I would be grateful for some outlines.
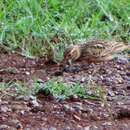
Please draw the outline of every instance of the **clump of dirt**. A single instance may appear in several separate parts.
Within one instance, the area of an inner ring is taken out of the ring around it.
[[[73,83],[79,81],[80,83],[87,84],[90,79],[102,87],[103,90],[106,94],[108,106],[114,119],[115,127],[113,124],[113,120],[110,115],[103,101],[93,100],[83,98],[75,95],[71,96],[68,100],[62,100],[58,102],[52,96],[48,97],[49,93],[45,96],[41,98],[29,99],[21,96],[19,97],[8,97],[8,95],[0,98],[0,129],[12,129],[10,128],[19,129],[23,129],[34,130],[39,128],[39,130],[45,129],[60,130],[77,130],[98,129],[107,130],[109,129],[114,130],[115,128],[123,130],[126,130],[130,128],[130,91],[130,57],[120,57],[117,59],[112,60],[104,64],[100,63],[88,65],[86,61],[75,62],[72,66],[65,68],[54,63],[46,64],[45,57],[41,58],[31,59],[15,54],[11,54],[0,57],[0,81],[3,81],[7,83],[12,80],[13,82],[18,81],[23,82],[25,81],[29,83],[33,81],[35,76],[39,83],[44,83],[54,76],[58,82],[64,76],[64,82],[69,83],[69,82]],[[91,90],[97,87],[94,85],[89,85],[87,89]],[[91,94],[87,90],[86,94]]]

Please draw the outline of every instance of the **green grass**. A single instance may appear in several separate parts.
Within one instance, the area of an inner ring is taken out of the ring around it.
[[[113,39],[120,41],[129,42],[130,40],[129,34],[130,22],[130,4],[129,0],[96,0],[63,0],[19,0],[21,1],[13,0],[1,0],[0,3],[0,46],[1,50],[4,49],[8,52],[9,51],[14,51],[23,55],[28,56],[43,56],[48,53],[49,48],[53,49],[58,50],[57,57],[61,58],[65,47],[71,44],[77,43],[83,39],[88,39],[98,37],[96,38]]]
[[[94,83],[90,81],[90,83],[86,84],[82,84],[79,82],[78,81],[72,84],[73,83],[65,83],[63,79],[59,82],[57,82],[57,80],[54,76],[52,79],[47,82],[39,84],[36,79],[35,79],[33,84],[31,85],[27,83],[26,82],[22,83],[19,81],[15,82],[11,81],[8,83],[3,83],[5,82],[0,83],[0,93],[2,96],[0,97],[9,96],[23,96],[28,98],[31,97],[35,97],[39,95],[39,91],[42,95],[40,96],[47,97],[50,95],[52,95],[58,102],[61,99],[65,100],[66,99],[67,99],[73,95],[76,95],[80,97],[85,98],[96,100],[102,100],[102,96],[101,98],[100,93],[101,92],[98,86],[95,89],[91,90],[90,90],[88,86],[95,85]]]

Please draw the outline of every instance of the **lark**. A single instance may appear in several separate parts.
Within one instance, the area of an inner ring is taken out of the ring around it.
[[[64,54],[64,60],[62,61],[70,63],[75,61],[79,59],[82,60],[84,59],[85,60],[92,62],[103,62],[111,60],[114,58],[114,54],[120,53],[121,52],[127,49],[130,49],[130,43],[129,45],[125,45],[125,44],[121,42],[117,42],[113,40],[94,39],[90,39],[92,40],[86,40],[84,41],[80,44],[68,47],[65,51]]]

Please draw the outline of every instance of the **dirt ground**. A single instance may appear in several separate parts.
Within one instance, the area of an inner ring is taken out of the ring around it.
[[[82,83],[87,84],[89,79],[93,80],[96,84],[100,85],[106,94],[107,102],[107,107],[104,101],[97,100],[85,99],[85,98],[74,95],[68,99],[57,102],[54,98],[47,96],[41,98],[37,97],[36,99],[28,99],[21,96],[21,97],[8,96],[0,97],[0,130],[8,130],[12,129],[27,130],[116,130],[130,130],[130,57],[125,56],[121,56],[104,64],[100,63],[88,65],[85,61],[80,61],[75,63],[69,68],[64,68],[55,64],[50,63],[46,63],[44,58],[31,59],[15,54],[8,54],[8,55],[0,57],[0,82],[4,81],[4,82],[8,83],[10,81],[19,81],[23,82],[32,83],[35,75],[39,83],[48,81],[53,76],[55,76],[58,82],[64,76],[64,81],[73,83],[79,81]],[[94,85],[89,85],[89,89],[92,90],[97,86]],[[91,95],[90,93],[86,92],[86,94]]]

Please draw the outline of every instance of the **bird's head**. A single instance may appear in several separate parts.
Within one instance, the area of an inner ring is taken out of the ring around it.
[[[78,45],[73,45],[75,46],[71,46],[66,49],[64,53],[64,57],[63,62],[68,63],[66,64],[71,64],[71,62],[76,61],[80,56],[80,49]]]

